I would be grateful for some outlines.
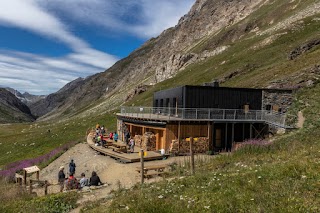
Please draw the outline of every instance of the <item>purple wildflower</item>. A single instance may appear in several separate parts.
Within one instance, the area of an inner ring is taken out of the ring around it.
[[[18,171],[23,169],[24,168],[32,166],[38,164],[46,162],[67,150],[76,144],[76,142],[70,142],[66,144],[65,144],[62,146],[58,147],[50,152],[41,156],[35,157],[37,158],[27,159],[23,160],[14,162],[9,164],[5,167],[5,169],[0,171],[0,176],[5,177],[14,177],[15,173]]]

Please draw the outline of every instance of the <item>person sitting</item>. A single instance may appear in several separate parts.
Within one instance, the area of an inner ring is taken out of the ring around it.
[[[90,186],[96,186],[103,185],[103,184],[100,179],[96,172],[94,171],[93,170],[92,175],[90,178]]]
[[[89,186],[89,182],[88,178],[85,177],[85,173],[82,173],[81,175],[80,184],[80,188],[82,188],[86,186]]]
[[[66,188],[67,190],[78,189],[78,182],[76,178],[74,177],[73,173],[70,173],[69,177],[66,181]]]
[[[113,140],[113,132],[110,132],[109,137],[110,140]]]

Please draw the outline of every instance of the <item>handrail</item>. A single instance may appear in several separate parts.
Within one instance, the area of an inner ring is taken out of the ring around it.
[[[227,121],[256,121],[265,122],[271,125],[278,126],[278,127],[287,128],[286,123],[286,114],[272,111],[268,110],[253,110],[231,109],[204,108],[185,108],[145,107],[130,107],[122,106],[121,109],[120,115],[132,117],[137,118],[156,119],[167,120],[198,120]]]

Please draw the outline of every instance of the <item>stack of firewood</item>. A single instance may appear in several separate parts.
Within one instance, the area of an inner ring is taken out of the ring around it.
[[[178,154],[179,150],[179,141],[177,140],[172,140],[171,144],[170,145],[169,152],[174,154]]]
[[[181,154],[185,154],[190,152],[190,142],[185,139],[181,139],[180,141],[179,152]]]
[[[172,140],[170,151],[171,152],[173,153],[178,151],[181,155],[182,154],[190,153],[190,140],[188,139],[183,139],[181,140],[180,141],[180,145],[178,141],[179,140]],[[207,153],[209,150],[209,141],[207,137],[199,137],[193,140],[193,152],[196,153]]]
[[[209,150],[209,142],[207,137],[198,137],[198,139],[196,142],[195,140],[193,144],[194,152],[197,153],[207,153]]]
[[[155,151],[156,149],[156,136],[151,132],[146,132],[142,137],[141,148],[148,151]]]

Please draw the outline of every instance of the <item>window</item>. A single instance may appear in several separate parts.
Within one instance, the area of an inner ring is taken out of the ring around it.
[[[269,104],[267,105],[266,106],[266,110],[269,110],[267,111],[271,110],[271,105]]]

